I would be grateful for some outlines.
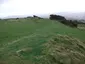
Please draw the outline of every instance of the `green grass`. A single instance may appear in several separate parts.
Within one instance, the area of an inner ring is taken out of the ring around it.
[[[37,56],[41,55],[42,53],[41,54],[43,46],[42,45],[53,37],[58,34],[67,35],[80,39],[82,41],[84,41],[85,39],[85,33],[84,29],[83,31],[76,28],[71,28],[60,23],[59,22],[47,19],[42,19],[30,18],[26,18],[28,19],[23,19],[13,20],[15,19],[8,20],[4,20],[0,22],[0,63],[7,64],[29,64],[37,62],[36,57]]]

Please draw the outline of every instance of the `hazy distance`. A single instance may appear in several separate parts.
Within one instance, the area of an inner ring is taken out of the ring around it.
[[[70,17],[76,18],[80,19],[85,18],[85,14],[84,16],[85,10],[85,2],[84,4],[85,1],[83,0],[0,0],[0,18],[4,18],[15,17],[22,17],[36,15],[46,17],[48,17],[49,14],[59,14],[69,18]]]

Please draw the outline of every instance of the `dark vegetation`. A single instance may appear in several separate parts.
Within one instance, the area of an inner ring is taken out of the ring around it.
[[[33,15],[34,18],[42,19],[44,19],[38,16],[34,15]]]
[[[19,18],[16,18],[17,21]]]
[[[66,18],[62,16],[58,15],[55,15],[51,14],[50,17],[51,20],[57,20],[62,23],[71,27],[73,27],[77,28],[77,26],[78,22],[75,20],[66,20]]]
[[[55,15],[51,14],[50,17],[51,20],[66,20],[63,16],[57,15]]]

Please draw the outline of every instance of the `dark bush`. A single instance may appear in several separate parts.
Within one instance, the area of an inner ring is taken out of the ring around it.
[[[34,18],[42,19],[44,19],[38,16],[34,15],[33,15]]]
[[[55,15],[51,14],[50,17],[51,20],[66,20],[63,16],[57,15]]]
[[[19,18],[16,18],[17,21]]]
[[[62,23],[71,27],[76,27],[77,29],[77,23],[78,23],[75,19],[74,21],[72,20],[66,20],[66,18],[62,16],[58,15],[51,14],[49,19],[53,20],[57,20]]]

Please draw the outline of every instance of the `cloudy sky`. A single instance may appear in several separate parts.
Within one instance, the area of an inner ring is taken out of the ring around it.
[[[13,15],[26,15],[41,14],[48,14],[60,12],[85,12],[85,0],[0,0],[0,17],[12,16]]]

